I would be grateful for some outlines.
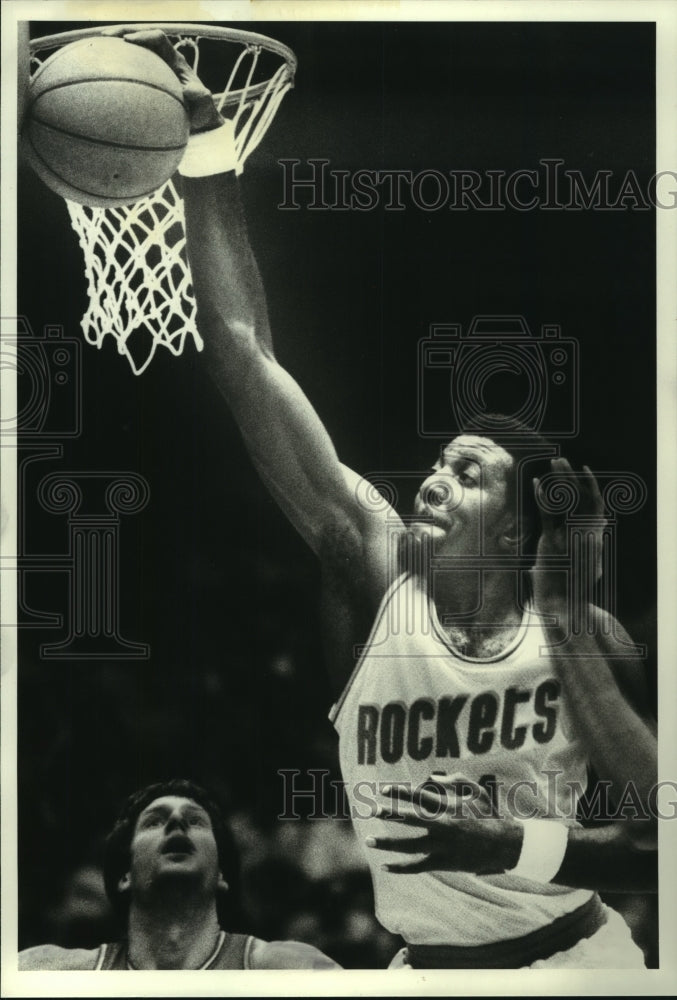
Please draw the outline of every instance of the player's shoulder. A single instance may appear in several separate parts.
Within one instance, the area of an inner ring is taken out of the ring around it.
[[[589,602],[587,606],[587,616],[589,625],[600,644],[605,654],[611,657],[618,656],[625,660],[632,651],[639,651],[625,627],[610,611]]]
[[[314,970],[329,970],[342,968],[338,964],[314,946],[298,941],[266,941],[254,937],[249,955],[249,966],[253,970],[309,969]]]
[[[600,642],[605,653],[612,656],[616,652],[627,652],[629,647],[633,645],[632,640],[624,626],[612,612],[593,603],[587,603],[587,616],[588,626],[593,632],[596,638]]]
[[[587,606],[588,610],[588,617],[593,624],[609,627],[614,626],[622,627],[618,621],[612,613],[606,609],[599,606],[593,603],[589,602]]]
[[[20,951],[18,957],[18,965],[19,971],[92,971],[96,969],[101,951],[101,946],[90,950],[77,948],[70,949],[51,944],[42,944]]]

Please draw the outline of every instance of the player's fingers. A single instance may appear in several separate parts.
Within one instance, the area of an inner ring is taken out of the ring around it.
[[[551,472],[555,477],[559,477],[559,482],[554,483],[556,488],[560,485],[564,486],[565,483],[575,489],[578,485],[577,478],[568,459],[562,456],[551,459]]]
[[[561,475],[571,475],[573,471],[569,460],[562,456],[551,458],[551,468],[552,472]]]
[[[449,794],[458,796],[479,795],[483,787],[460,772],[455,772],[451,774],[435,771],[420,785],[414,789],[407,785],[397,785],[384,784],[381,790],[383,794],[402,801],[414,801],[424,792],[433,792],[443,797]]]
[[[595,476],[587,465],[583,465],[583,470],[584,480],[586,488],[591,500],[591,503],[594,513],[602,517],[604,513],[604,504],[601,492]]]
[[[376,818],[389,821],[397,822],[409,825],[425,826],[425,821],[421,814],[421,810],[411,805],[402,802],[389,806],[377,806],[375,813]]]
[[[434,816],[438,816],[445,811],[447,805],[453,805],[463,797],[458,795],[455,791],[451,790],[442,789],[435,791],[426,788],[422,788],[417,791],[414,800],[414,807],[419,810],[426,810]],[[426,818],[425,812],[421,818]]]
[[[420,786],[413,791],[409,789],[396,786],[387,786],[383,788],[383,793],[402,802],[410,803],[418,816],[422,819],[426,818],[425,814],[421,815],[422,810],[427,810],[435,816],[443,812],[449,798],[455,800],[456,794],[441,787],[437,790]]]
[[[442,786],[447,793],[452,792],[457,796],[466,797],[472,796],[477,798],[486,791],[480,784],[459,771],[449,774],[437,771],[432,773],[426,781]]]
[[[398,852],[406,854],[419,854],[429,850],[430,843],[427,833],[421,836],[413,837],[370,836],[365,839],[366,846],[372,848],[381,850]]]
[[[442,820],[457,820],[491,814],[491,804],[488,796],[460,795],[452,790],[429,791],[422,789],[417,791],[411,803],[398,803],[390,808],[396,813],[400,812],[400,817],[393,815],[394,819],[400,818],[402,822],[412,825],[418,824],[432,830]]]
[[[381,866],[383,870],[390,873],[415,874],[439,869],[439,865],[436,865],[431,858],[428,857],[422,860],[409,862],[400,862],[386,863]]]
[[[103,34],[115,37],[122,37],[125,41],[142,46],[149,49],[158,55],[173,68],[177,63],[177,54],[165,33],[160,29],[148,29],[135,31],[119,27],[113,30],[104,29]]]
[[[106,28],[101,31],[103,35],[122,37],[127,41],[136,44],[144,45],[145,47],[157,49],[166,45],[172,47],[165,33],[160,29],[145,29],[136,31],[124,26],[115,26],[111,28]]]
[[[199,102],[206,102],[207,110],[205,119],[208,123],[214,118],[213,125],[217,125],[222,119],[213,117],[215,113],[211,107],[212,101],[210,93],[186,59],[171,43],[166,34],[160,29],[146,29],[134,32],[119,27],[113,30],[103,29],[111,35],[121,37],[127,42],[145,47],[163,59],[176,75],[183,87],[183,97],[192,109]],[[204,127],[204,123],[192,116],[192,125]]]
[[[410,785],[401,785],[397,784],[393,785],[389,784],[384,784],[381,789],[382,794],[391,798],[401,801],[411,801],[413,797],[411,787]]]
[[[555,519],[553,515],[548,509],[545,495],[540,478],[533,478],[532,480],[534,491],[534,495],[540,514],[543,530],[549,531],[555,528]]]
[[[443,786],[447,792],[449,805],[448,809],[454,818],[485,816],[492,815],[494,807],[489,791],[481,784],[467,777],[460,772],[455,772],[454,774],[442,776],[434,772],[430,780],[434,781]]]

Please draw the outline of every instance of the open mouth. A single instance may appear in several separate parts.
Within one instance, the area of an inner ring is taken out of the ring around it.
[[[194,852],[194,847],[191,840],[186,836],[182,834],[173,834],[166,840],[161,849],[161,854],[190,854]]]

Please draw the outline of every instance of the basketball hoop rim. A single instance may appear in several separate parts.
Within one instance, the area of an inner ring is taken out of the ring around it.
[[[31,56],[40,51],[51,48],[58,48],[82,39],[101,36],[105,29],[114,27],[119,30],[140,31],[160,29],[170,36],[186,36],[198,39],[206,38],[218,41],[240,44],[249,48],[259,47],[279,56],[286,64],[289,80],[287,87],[291,86],[297,66],[297,60],[293,51],[283,43],[259,33],[224,26],[183,22],[163,22],[157,21],[99,25],[95,27],[79,29],[38,37],[29,41],[29,50]],[[248,88],[250,96],[255,97],[263,93],[268,85],[268,80]],[[234,90],[228,95],[225,104],[232,104],[239,100],[241,90]],[[214,93],[213,97],[217,101],[222,95]]]
[[[160,346],[176,356],[182,354],[187,338],[192,337],[198,351],[204,346],[196,324],[197,311],[189,263],[185,253],[185,219],[181,195],[170,177],[165,184],[130,205],[103,197],[94,204],[66,199],[71,222],[83,252],[89,304],[80,324],[86,340],[99,348],[107,335],[115,339],[119,353],[127,358],[135,375],[145,371]],[[233,127],[232,149],[228,153],[228,162],[239,174],[246,160],[265,135],[285,94],[293,87],[296,57],[286,45],[259,33],[208,24],[153,21],[114,25],[123,32],[162,29],[177,48],[183,44],[193,51],[193,66],[199,68],[200,42],[210,40],[231,44],[221,49],[226,79],[223,93],[211,94],[218,112],[226,105],[237,105],[230,119]],[[28,41],[34,78],[64,46],[84,40],[104,37],[107,25],[99,25],[43,36]],[[269,79],[253,84],[256,66]],[[263,60],[265,70],[258,61],[262,53],[276,58]]]

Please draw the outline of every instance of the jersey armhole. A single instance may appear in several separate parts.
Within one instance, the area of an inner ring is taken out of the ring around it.
[[[243,959],[243,968],[246,970],[252,970],[251,959],[254,943],[256,939],[252,935],[248,935],[245,943]]]
[[[331,707],[328,716],[330,722],[338,729],[338,719],[346,699],[355,681],[382,621],[387,606],[398,588],[402,586],[410,574],[404,572],[394,580],[385,592],[380,604],[367,640],[363,646],[357,661],[340,696]]]

